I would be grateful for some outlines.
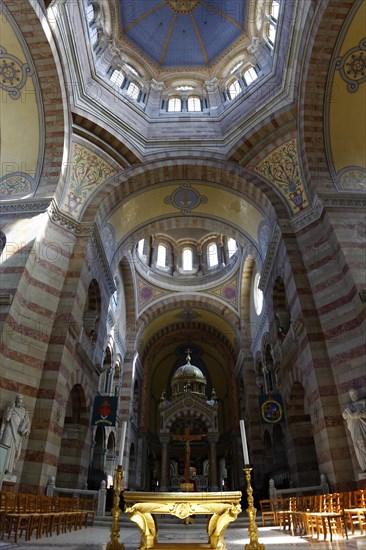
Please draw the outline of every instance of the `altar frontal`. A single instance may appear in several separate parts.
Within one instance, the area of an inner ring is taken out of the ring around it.
[[[141,541],[140,550],[171,548],[173,544],[159,544],[157,538],[158,528],[156,514],[165,514],[175,516],[183,520],[191,515],[202,514],[210,516],[207,525],[208,544],[202,544],[174,543],[174,549],[205,548],[225,550],[226,546],[224,542],[224,533],[229,523],[233,522],[241,511],[240,501],[242,495],[240,491],[230,492],[211,492],[160,493],[130,492],[124,492],[125,510],[131,520],[137,523],[141,531]]]

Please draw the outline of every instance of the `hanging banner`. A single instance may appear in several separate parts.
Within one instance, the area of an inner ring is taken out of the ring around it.
[[[95,396],[94,403],[92,419],[92,425],[115,426],[117,410],[117,406],[118,400],[117,396]]]
[[[259,397],[259,402],[261,418],[262,422],[265,423],[273,424],[284,421],[284,417],[283,406],[282,398],[280,394],[273,394],[271,395],[263,395]]]

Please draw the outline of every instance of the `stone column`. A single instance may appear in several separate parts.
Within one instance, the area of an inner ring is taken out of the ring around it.
[[[162,492],[170,490],[169,469],[169,455],[168,450],[169,436],[161,438],[162,440],[162,448],[161,471],[161,487],[160,489]]]

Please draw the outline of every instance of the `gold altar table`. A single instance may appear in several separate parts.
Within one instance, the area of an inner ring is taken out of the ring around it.
[[[124,495],[125,509],[130,519],[138,525],[141,531],[141,541],[140,550],[155,549],[178,549],[182,550],[195,549],[214,549],[225,550],[224,533],[229,523],[234,521],[241,511],[240,501],[242,495],[240,491],[232,492],[177,492],[173,493],[141,492],[132,492],[126,491]],[[208,544],[188,543],[158,543],[157,537],[158,529],[156,514],[167,514],[183,519],[193,515],[202,514],[209,516],[207,526]]]

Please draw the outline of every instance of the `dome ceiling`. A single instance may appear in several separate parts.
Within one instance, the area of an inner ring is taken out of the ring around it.
[[[156,63],[163,68],[182,67],[200,67],[210,65],[238,39],[243,35],[246,12],[246,0],[227,0],[223,2],[219,0],[141,0],[132,3],[120,0],[121,25],[123,37],[128,39]]]

